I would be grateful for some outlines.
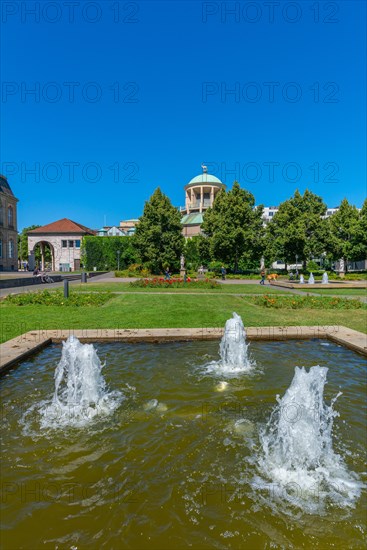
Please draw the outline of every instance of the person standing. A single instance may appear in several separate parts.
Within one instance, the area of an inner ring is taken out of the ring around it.
[[[266,273],[264,268],[263,268],[260,273],[261,277],[260,284],[263,285],[265,284],[265,277]]]
[[[226,270],[224,266],[222,264],[221,268],[221,272],[222,280],[225,280],[226,276]]]

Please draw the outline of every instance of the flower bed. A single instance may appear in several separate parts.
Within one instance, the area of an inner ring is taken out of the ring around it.
[[[28,305],[65,306],[74,306],[78,307],[83,306],[100,306],[107,302],[113,295],[109,292],[97,292],[93,293],[83,292],[82,293],[70,292],[69,298],[65,298],[62,290],[51,291],[45,290],[41,292],[32,292],[13,295],[9,295],[4,299],[3,303],[21,306]]]
[[[168,280],[164,278],[160,277],[152,278],[139,279],[133,282],[129,283],[131,287],[140,288],[186,288],[219,289],[221,284],[213,280],[209,279],[202,280],[187,278],[185,283],[184,278],[172,278]]]
[[[266,308],[285,309],[339,309],[367,309],[367,305],[358,300],[333,297],[316,297],[307,296],[303,297],[299,296],[282,296],[264,295],[252,298],[255,304]]]

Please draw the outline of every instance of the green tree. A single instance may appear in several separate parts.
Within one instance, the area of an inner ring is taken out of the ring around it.
[[[278,212],[274,216],[273,220],[267,225],[267,245],[266,250],[267,256],[274,260],[280,259],[284,260],[285,264],[294,263],[297,255],[299,261],[302,261],[305,269],[308,259],[319,256],[324,252],[329,236],[328,226],[327,222],[323,217],[326,212],[326,206],[322,198],[307,190],[302,197],[297,189],[294,196],[280,204]]]
[[[356,233],[356,245],[359,251],[358,253],[359,257],[358,259],[367,259],[367,199],[365,199],[361,210],[359,214],[359,220]]]
[[[185,264],[187,268],[196,271],[201,263],[201,259],[199,246],[200,240],[200,236],[194,236],[194,237],[186,239],[184,248]]]
[[[197,236],[197,238],[199,254],[200,258],[200,264],[207,266],[209,265],[212,259],[211,253],[210,250],[210,240],[205,236],[201,234]]]
[[[356,261],[365,258],[366,250],[366,233],[362,233],[366,226],[366,203],[365,203],[360,214],[357,208],[349,203],[347,199],[343,199],[340,205],[339,210],[328,219],[330,230],[330,238],[327,245],[327,249],[331,252],[335,260],[343,259],[347,268],[347,261]]]
[[[227,192],[223,189],[219,191],[214,201],[212,208],[208,208],[204,215],[204,220],[201,228],[209,241],[211,258],[224,263],[228,266],[233,266],[234,271],[237,272],[240,259],[249,260],[260,260],[264,246],[264,233],[262,220],[263,206],[254,208],[255,202],[254,196],[246,190],[241,188],[239,183],[235,181],[231,190]]]
[[[19,260],[24,261],[28,261],[28,257],[29,253],[28,248],[28,231],[30,231],[39,227],[41,227],[38,225],[33,225],[23,229],[18,235],[18,256]]]
[[[145,204],[144,211],[136,230],[134,237],[134,243],[142,261],[153,273],[160,273],[167,265],[172,270],[178,270],[180,263],[180,256],[184,248],[184,238],[182,234],[181,216],[179,212],[171,203],[168,197],[161,192],[160,188],[157,188],[149,200]]]
[[[32,225],[23,229],[18,235],[18,256],[19,260],[27,262],[29,257],[28,240],[28,232],[42,226],[38,225]],[[47,263],[51,262],[51,252],[50,248],[46,244],[45,251],[45,262]],[[35,252],[35,259],[36,263],[41,263],[41,254],[40,247],[36,245]]]

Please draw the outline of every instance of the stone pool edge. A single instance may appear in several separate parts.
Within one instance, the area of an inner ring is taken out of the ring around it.
[[[91,329],[69,330],[40,330],[30,331],[0,345],[0,375],[26,358],[50,344],[65,340],[72,334],[79,338],[82,342],[157,342],[201,340],[216,340],[223,336],[224,328],[212,328],[125,329]],[[290,339],[328,339],[367,356],[367,334],[339,325],[332,326],[287,326],[251,327],[246,328],[248,340],[280,341]]]

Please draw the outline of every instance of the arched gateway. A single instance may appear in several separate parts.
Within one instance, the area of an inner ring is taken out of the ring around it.
[[[81,244],[83,236],[88,235],[96,235],[94,231],[74,221],[65,218],[49,224],[35,229],[28,232],[29,268],[34,270],[35,264],[34,254],[36,246],[39,246],[41,251],[41,269],[43,270],[47,267],[45,250],[49,246],[51,253],[51,264],[50,266],[52,271],[72,271],[80,269],[81,249]]]

